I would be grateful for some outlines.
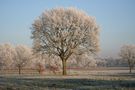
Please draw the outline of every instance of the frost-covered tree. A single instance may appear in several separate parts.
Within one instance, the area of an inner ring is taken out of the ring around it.
[[[14,58],[15,52],[15,50],[13,46],[9,43],[4,43],[6,44],[1,44],[0,47],[0,69],[7,68],[11,68],[12,63]]]
[[[47,56],[46,56],[41,53],[34,53],[33,55],[33,59],[31,60],[35,63],[33,63],[35,68],[38,72],[40,74],[42,74],[45,69],[45,61]]]
[[[41,74],[42,74],[45,69],[44,70],[44,65],[40,62],[36,62],[36,69],[40,75]]]
[[[73,8],[54,8],[56,9],[47,10],[44,12],[42,14],[38,19],[36,19],[32,25],[32,38],[34,43],[33,48],[35,51],[40,52],[46,53],[50,55],[55,55],[59,57],[62,61],[63,69],[63,75],[66,75],[66,63],[69,57],[73,54],[77,53],[78,51],[85,52],[97,52],[99,49],[99,27],[96,22],[94,17],[92,17],[88,15],[83,11]]]
[[[71,59],[67,61],[70,61],[68,63],[72,64],[68,66],[73,67],[75,67],[73,66],[80,68],[85,68],[96,67],[97,66],[97,62],[95,58],[93,57],[95,56],[87,53],[83,53],[85,54],[78,55],[74,55],[73,57],[73,54],[71,58],[68,59]]]
[[[13,61],[14,66],[18,68],[18,73],[21,74],[21,71],[23,67],[24,67],[29,63],[30,63],[32,55],[31,49],[28,47],[24,45],[19,45],[15,47],[16,53],[16,54],[14,58],[14,63]]]
[[[130,71],[129,72],[131,73],[133,68],[135,64],[135,45],[123,45],[125,46],[121,47],[120,55],[122,59],[127,61],[128,63],[129,69]]]

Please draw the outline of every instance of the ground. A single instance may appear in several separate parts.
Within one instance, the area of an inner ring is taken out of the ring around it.
[[[37,73],[33,74],[30,70],[28,74],[24,73],[20,75],[19,75],[16,73],[6,72],[6,73],[1,72],[0,75],[0,90],[135,90],[135,71],[134,69],[132,74],[127,73],[129,72],[128,69],[124,68],[107,68],[105,69],[98,68],[94,69],[72,69],[68,70],[68,74],[67,76],[63,76],[58,73],[55,75],[52,73],[48,73],[40,75]],[[32,74],[30,74],[31,72]]]

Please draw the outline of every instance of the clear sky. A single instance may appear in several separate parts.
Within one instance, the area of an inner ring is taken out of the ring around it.
[[[44,10],[53,8],[58,7],[76,7],[76,8],[84,10],[86,12],[91,16],[95,16],[98,24],[100,25],[101,29],[100,35],[101,55],[104,56],[117,56],[121,46],[125,44],[135,44],[135,0],[0,0],[0,44],[3,43],[9,42],[13,44],[25,44],[29,46],[32,46],[32,41],[30,38],[31,34],[31,30],[30,29],[31,25],[36,18],[41,15],[41,14]]]

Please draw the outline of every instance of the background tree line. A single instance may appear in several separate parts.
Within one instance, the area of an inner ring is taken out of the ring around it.
[[[34,54],[33,49],[25,45],[19,45],[15,46],[9,43],[4,43],[6,44],[0,44],[0,68],[1,70],[8,69],[18,69],[18,73],[21,74],[21,70],[24,69],[35,69],[40,73],[41,73],[46,69],[52,70],[54,73],[56,68],[56,70],[61,70],[62,68],[62,63],[58,56],[51,56],[51,57],[46,54],[44,54],[38,53]],[[127,48],[128,46],[128,48],[132,46],[133,47],[133,45],[125,45],[127,46],[123,46],[120,52],[120,56],[122,57],[123,58],[115,58],[111,57],[101,58],[94,58],[94,56],[91,56],[88,54],[87,53],[70,57],[69,61],[67,63],[67,67],[70,68],[82,68],[86,69],[96,67],[130,67],[130,73],[133,68],[134,65],[134,48],[132,48],[132,49],[128,51]],[[130,55],[129,56],[133,56],[130,58],[133,59],[133,60],[127,61],[126,56],[127,54],[127,57],[129,52],[132,54],[133,52],[133,55]],[[123,49],[126,49],[126,51],[123,51]],[[123,57],[121,55],[125,56]],[[132,50],[132,52],[130,51]],[[131,68],[130,66],[131,64]]]

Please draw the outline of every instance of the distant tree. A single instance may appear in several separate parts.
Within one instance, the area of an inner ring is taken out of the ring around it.
[[[96,64],[96,60],[95,60],[93,55],[89,55],[88,53],[83,53],[85,54],[77,55],[75,56],[76,62],[78,67],[85,68],[96,67],[97,65]]]
[[[45,61],[46,57],[44,57],[42,53],[35,53],[33,54],[33,58],[32,62],[34,59],[34,62],[36,69],[40,75],[41,74],[42,74],[45,69]]]
[[[104,59],[106,63],[105,64],[106,67],[117,67],[128,66],[127,62],[122,60],[121,58],[117,58],[109,57],[105,57]]]
[[[4,43],[6,44],[1,44],[0,47],[0,69],[7,68],[11,68],[11,67],[15,53],[15,50],[13,46],[9,43]]]
[[[127,67],[128,66],[128,62],[125,60],[124,60],[120,57],[121,58],[117,58],[115,59],[117,63],[117,66],[123,67]]]
[[[31,49],[24,45],[19,45],[15,47],[16,53],[13,64],[14,64],[14,66],[18,68],[18,73],[21,74],[21,72],[22,68],[26,66],[31,60],[32,54]]]
[[[130,71],[129,72],[131,73],[135,63],[135,45],[125,45],[121,48],[120,55],[122,59],[127,61],[128,63],[129,69]]]
[[[106,67],[106,63],[108,63],[103,59],[99,60],[97,60],[96,65],[97,63],[97,67]]]
[[[42,73],[44,70],[44,66],[41,62],[37,62],[36,65],[37,68],[36,68],[39,73],[39,74],[43,74]]]
[[[59,57],[52,55],[53,56],[48,56],[45,62],[45,68],[51,72],[53,72],[53,74],[56,74],[56,72],[60,71],[62,65],[61,64],[61,59],[60,61]]]
[[[37,52],[41,52],[46,53],[50,55],[55,55],[59,57],[62,61],[63,68],[63,75],[66,75],[66,62],[71,55],[76,53],[81,50],[83,52],[97,52],[99,49],[99,27],[96,23],[95,18],[92,17],[87,15],[87,14],[80,10],[78,10],[74,8],[57,8],[49,10],[45,11],[37,20],[36,19],[32,26],[33,31],[32,32],[32,38],[34,43],[33,50],[34,48]]]

